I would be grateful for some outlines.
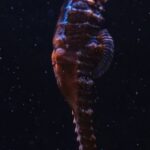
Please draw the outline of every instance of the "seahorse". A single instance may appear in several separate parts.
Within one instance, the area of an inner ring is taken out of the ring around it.
[[[97,147],[95,133],[93,125],[93,118],[92,120],[93,109],[92,107],[95,101],[96,95],[94,91],[96,90],[95,79],[101,77],[106,71],[109,67],[111,63],[113,57],[114,51],[114,47],[113,40],[108,31],[105,27],[104,23],[104,19],[102,15],[104,9],[103,6],[107,0],[66,0],[61,10],[61,14],[57,24],[56,29],[53,40],[53,51],[51,56],[54,73],[57,81],[58,86],[61,92],[64,96],[72,111],[74,117],[73,122],[75,125],[75,131],[77,135],[77,140],[79,144],[79,150],[97,150]]]

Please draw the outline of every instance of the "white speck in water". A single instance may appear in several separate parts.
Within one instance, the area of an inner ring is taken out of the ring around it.
[[[16,66],[16,69],[19,70],[21,68],[18,66]]]
[[[13,98],[10,96],[9,95],[8,100],[11,100]]]
[[[18,85],[18,87],[20,90],[22,86],[20,85]]]
[[[7,71],[10,71],[10,68],[8,66]]]
[[[29,102],[32,102],[32,100],[33,99],[29,98]]]
[[[46,70],[44,70],[44,74],[47,74],[49,72]]]
[[[140,80],[141,81],[145,80],[141,77]]]
[[[137,95],[140,93],[137,91],[134,93]]]
[[[138,28],[139,33],[141,30],[141,28]]]
[[[16,80],[20,80],[20,77],[16,77]]]
[[[35,135],[35,139],[38,139],[38,137],[39,136]]]
[[[132,103],[135,104],[135,100],[132,100]]]
[[[34,97],[36,95],[33,93],[31,93],[31,97]]]
[[[140,38],[137,38],[137,39],[138,44],[141,40]]]
[[[47,111],[44,109],[41,111],[44,113]]]
[[[14,10],[14,7],[12,6],[9,8],[12,10]]]
[[[12,27],[12,31],[15,31],[15,27]]]
[[[29,114],[32,114],[33,113],[31,109],[29,112]]]
[[[110,126],[110,124],[108,124],[105,126],[109,128]]]
[[[50,3],[51,2],[47,1],[47,5],[50,5]]]
[[[55,121],[52,121],[52,124],[55,124]]]
[[[12,113],[15,111],[12,109],[9,111]]]
[[[145,108],[141,108],[142,113],[145,113],[146,111],[146,109]]]
[[[39,45],[36,43],[34,43],[34,47],[37,47]]]
[[[23,21],[23,18],[21,17],[20,16],[19,21]]]

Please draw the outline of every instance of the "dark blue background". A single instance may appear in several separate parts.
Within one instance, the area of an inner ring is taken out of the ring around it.
[[[74,127],[72,124],[72,119],[71,112],[68,106],[64,101],[57,87],[51,64],[50,55],[52,51],[52,39],[55,29],[56,22],[59,15],[59,11],[63,1],[57,0],[1,0],[0,3],[0,150],[78,150],[78,145],[75,140]],[[106,25],[114,39],[115,43],[115,56],[112,64],[109,70],[101,79],[97,80],[98,91],[100,99],[97,103],[95,109],[95,126],[99,150],[150,150],[150,93],[149,89],[150,53],[150,26],[149,22],[150,16],[150,10],[148,1],[140,0],[111,0],[106,6],[106,11],[104,15],[106,19]]]

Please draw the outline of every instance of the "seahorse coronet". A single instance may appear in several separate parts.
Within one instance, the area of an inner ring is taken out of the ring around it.
[[[103,4],[107,0],[66,0],[65,4],[63,5],[60,17],[56,26],[56,31],[53,40],[53,45],[54,49],[51,57],[55,76],[59,87],[66,100],[71,108],[73,117],[74,117],[73,122],[75,125],[75,131],[77,135],[77,140],[79,144],[79,150],[97,150],[96,137],[94,132],[93,121],[92,116],[94,112],[93,106],[97,99],[97,95],[95,93],[96,88],[95,83],[95,78],[98,78],[102,76],[110,66],[113,55],[113,51],[114,47],[113,40],[108,31],[104,25],[104,19],[102,14],[103,8]]]

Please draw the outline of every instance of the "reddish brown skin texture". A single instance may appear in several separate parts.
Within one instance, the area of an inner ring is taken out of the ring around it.
[[[107,31],[103,29],[103,17],[97,17],[93,14],[96,12],[94,9],[99,10],[98,8],[103,1],[92,1],[95,3],[87,5],[88,2],[79,0],[74,0],[68,0],[68,5],[64,5],[62,10],[60,19],[58,21],[56,28],[56,32],[54,36],[53,41],[54,49],[52,53],[52,63],[56,79],[61,92],[63,94],[73,113],[75,126],[76,126],[75,131],[77,134],[77,140],[79,143],[79,150],[97,150],[96,139],[94,134],[94,130],[92,118],[93,110],[93,105],[97,98],[95,91],[95,78],[99,77],[105,70],[110,61],[111,57],[112,40]],[[70,9],[70,1],[72,1],[71,6],[72,8],[76,8],[75,11]],[[80,9],[86,10],[84,13],[80,12]],[[89,5],[97,5],[95,7]],[[80,3],[74,3],[78,1]],[[86,11],[90,9],[92,11]],[[93,11],[93,13],[89,12]],[[98,13],[101,14],[101,12]]]
[[[57,51],[53,51],[52,56],[52,62],[54,69],[55,75],[57,75],[57,81],[60,89],[62,93],[65,97],[67,101],[71,106],[75,107],[75,104],[77,99],[76,97],[77,93],[77,89],[76,78],[77,80],[76,73],[76,57],[77,57],[75,53],[71,52],[70,53],[65,51],[64,52],[63,54],[59,54]]]

